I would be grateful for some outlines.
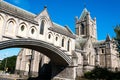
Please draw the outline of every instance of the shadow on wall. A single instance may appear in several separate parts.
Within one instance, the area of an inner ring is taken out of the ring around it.
[[[66,68],[62,66],[57,66],[55,65],[51,62],[47,63],[49,64],[44,64],[43,66],[39,68],[39,76],[35,78],[31,77],[27,79],[29,80],[50,80],[57,75]],[[40,60],[40,65],[38,66],[41,66],[41,62]]]

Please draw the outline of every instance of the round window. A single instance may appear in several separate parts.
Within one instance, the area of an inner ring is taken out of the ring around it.
[[[23,24],[21,27],[21,31],[24,31],[25,26]]]

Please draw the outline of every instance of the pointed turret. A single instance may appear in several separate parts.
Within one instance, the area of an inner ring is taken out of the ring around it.
[[[84,8],[81,15],[79,19],[80,19],[80,20],[85,18],[88,14],[90,14],[86,8]]]
[[[111,39],[109,35],[110,34],[107,34],[106,41],[111,41]]]
[[[77,16],[75,19],[76,21],[75,20],[76,24],[76,28],[75,26],[76,31],[76,35],[80,36],[84,38],[86,38],[90,37],[94,43],[97,39],[97,35],[96,26],[96,18],[92,19],[90,15],[90,12],[85,8],[84,8],[78,20]],[[92,24],[92,25],[91,26],[91,24]]]

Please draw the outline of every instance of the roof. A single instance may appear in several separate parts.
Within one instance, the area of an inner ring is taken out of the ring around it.
[[[79,19],[82,19],[87,15],[88,11],[86,8],[84,8],[81,15]]]
[[[111,41],[111,39],[109,35],[110,34],[107,34],[106,41]]]
[[[8,3],[4,1],[0,1],[0,12],[2,12],[10,15],[21,19],[29,22],[34,24],[38,25],[38,22],[34,20],[34,19],[36,15],[27,11],[24,10],[18,7]]]
[[[101,41],[94,42],[93,45],[95,47],[97,47],[104,44],[105,42],[105,40],[101,40]]]
[[[58,33],[62,34],[75,39],[75,35],[71,33],[68,29],[68,28],[62,26],[55,23],[53,23],[53,26],[48,29]]]

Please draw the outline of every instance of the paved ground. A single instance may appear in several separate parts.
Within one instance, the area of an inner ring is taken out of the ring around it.
[[[12,79],[4,78],[0,78],[0,80],[14,80],[16,79]]]
[[[3,74],[4,73],[0,74],[0,80],[26,80],[24,79],[19,77],[18,75],[5,73]]]

